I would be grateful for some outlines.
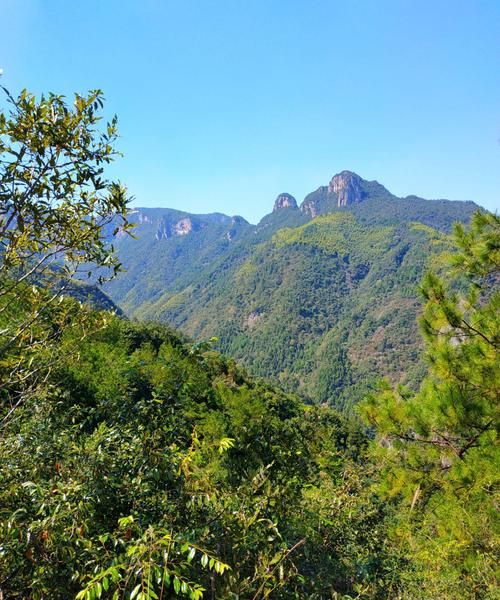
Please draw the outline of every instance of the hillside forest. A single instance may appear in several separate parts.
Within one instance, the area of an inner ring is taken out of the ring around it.
[[[116,157],[117,122],[102,122],[103,95],[97,90],[68,100],[52,93],[39,98],[26,91],[15,97],[5,90],[5,106],[0,117],[0,598],[41,600],[292,599],[498,599],[498,467],[500,218],[475,206],[414,200],[410,218],[401,217],[411,200],[391,199],[370,181],[358,183],[365,199],[351,209],[330,207],[333,196],[321,189],[306,204],[307,214],[292,205],[278,209],[257,226],[210,216],[215,229],[200,226],[202,237],[171,236],[158,252],[178,250],[179,268],[163,286],[161,267],[155,280],[140,284],[125,244],[154,244],[141,230],[125,187],[107,177],[107,167]],[[243,238],[244,243],[231,246],[228,231]]]

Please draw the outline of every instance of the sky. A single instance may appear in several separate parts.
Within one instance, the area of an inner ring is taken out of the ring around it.
[[[299,200],[346,168],[366,179],[376,179],[397,195],[472,200],[491,210],[500,210],[500,2],[496,0],[106,0],[0,0],[0,67],[5,71],[0,82],[15,94],[24,87],[37,94],[50,91],[68,95],[101,87],[106,98],[105,115],[118,114],[120,135],[118,147],[125,155],[113,165],[109,175],[126,183],[135,206],[164,206],[197,213],[218,212],[241,215],[254,223],[271,210],[276,195],[288,191]]]

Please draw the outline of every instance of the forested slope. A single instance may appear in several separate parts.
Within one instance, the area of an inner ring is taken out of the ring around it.
[[[318,217],[299,227],[280,229],[267,241],[257,244],[248,255],[231,256],[176,293],[163,293],[156,302],[145,303],[133,313],[137,318],[162,320],[180,328],[195,339],[219,338],[218,348],[241,361],[255,374],[274,378],[289,389],[294,389],[317,401],[343,406],[358,400],[374,379],[386,375],[396,382],[417,383],[422,367],[418,357],[420,345],[415,323],[419,307],[417,284],[430,261],[447,245],[444,237],[434,230],[414,224],[377,226],[364,224],[350,212],[338,212]]]
[[[0,441],[1,469],[0,588],[7,598],[70,598],[82,589],[111,591],[127,598],[141,581],[148,598],[161,588],[182,590],[181,596],[201,597],[202,587],[221,599],[236,594],[247,598],[271,589],[278,598],[302,597],[352,589],[352,581],[360,567],[366,571],[367,584],[380,569],[370,553],[385,554],[369,531],[373,522],[383,521],[384,510],[375,502],[370,509],[360,497],[350,501],[349,495],[360,488],[360,475],[354,469],[366,450],[367,441],[361,430],[330,410],[306,407],[296,398],[248,376],[233,362],[205,348],[187,344],[165,327],[133,325],[118,319],[87,313],[85,326],[100,326],[100,331],[82,341],[82,330],[76,321],[56,345],[60,358],[45,385],[17,411]],[[334,489],[346,501],[340,512],[318,521],[324,495]],[[322,530],[329,522],[336,525],[324,540]],[[74,319],[85,317],[79,308]]]
[[[498,598],[498,440],[500,372],[500,218],[478,211],[468,228],[455,227],[452,251],[420,283],[424,306],[420,322],[428,367],[417,391],[387,383],[364,400],[359,409],[365,420],[340,414],[326,405],[308,404],[277,386],[249,375],[231,358],[220,355],[207,343],[190,341],[164,325],[134,323],[107,310],[91,309],[92,291],[75,282],[95,266],[101,277],[114,275],[120,268],[108,242],[108,225],[122,236],[129,228],[126,188],[104,178],[103,164],[113,160],[116,121],[97,131],[102,94],[76,95],[73,105],[53,93],[39,100],[24,90],[18,98],[7,95],[12,110],[1,115],[0,208],[0,571],[0,598],[20,600],[165,600],[169,598],[311,599],[490,600]],[[346,292],[379,271],[376,256],[392,256],[393,264],[409,268],[371,281],[369,287],[389,285],[392,276],[402,290],[427,258],[411,248],[421,246],[447,247],[449,242],[428,227],[387,223],[375,225],[342,211],[304,220],[288,196],[282,195],[280,208],[257,233],[241,225],[256,238],[251,254],[231,255],[250,294],[273,275],[280,284],[288,278],[307,293],[330,277],[331,310],[341,310],[335,286]],[[294,273],[304,248],[306,257],[330,257],[335,267],[315,281],[307,269]],[[178,215],[161,225],[157,242],[175,230],[184,241],[200,223]],[[348,201],[334,177],[331,192],[340,204]],[[364,199],[363,183],[350,182],[352,197]],[[82,302],[64,293],[72,280],[77,287]],[[416,236],[410,247],[399,248],[400,237]],[[349,335],[364,324],[345,321]],[[220,253],[217,269],[224,273],[227,256]],[[319,327],[329,315],[309,315]],[[304,311],[314,310],[303,297]],[[259,323],[258,312],[248,324]]]
[[[134,215],[136,240],[124,235],[115,240],[118,255],[127,271],[105,288],[130,317],[167,322],[196,339],[219,338],[216,347],[241,361],[252,373],[271,378],[288,389],[300,392],[305,397],[344,408],[352,406],[382,376],[415,386],[421,378],[423,366],[419,358],[421,347],[415,324],[419,308],[418,284],[423,274],[446,245],[445,235],[456,221],[466,222],[476,207],[472,202],[428,201],[417,197],[397,198],[376,182],[369,182],[348,171],[335,176],[330,184],[307,196],[300,208],[290,194],[279,195],[273,211],[254,227],[240,218],[220,215],[189,215],[166,209],[139,209]]]

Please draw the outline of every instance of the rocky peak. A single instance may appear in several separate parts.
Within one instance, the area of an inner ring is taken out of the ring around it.
[[[285,208],[292,208],[297,209],[297,203],[295,198],[291,195],[287,193],[283,193],[278,195],[274,204],[273,212]]]
[[[328,187],[328,194],[336,194],[338,199],[337,204],[339,207],[348,205],[362,201],[366,195],[361,188],[361,183],[362,179],[355,173],[348,171],[342,171],[342,172],[334,176],[331,180]]]

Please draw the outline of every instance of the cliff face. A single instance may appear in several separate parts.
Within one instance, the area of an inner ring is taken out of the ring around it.
[[[302,202],[300,206],[300,210],[311,218],[315,218],[319,214],[324,211],[321,211],[327,199],[328,189],[326,186],[320,186],[317,190],[307,195],[303,202]]]
[[[287,193],[283,193],[278,196],[274,204],[273,212],[282,209],[286,208],[290,208],[297,209],[298,208],[296,200],[293,196]]]
[[[229,217],[220,213],[202,214],[191,214],[173,209],[141,208],[130,212],[131,221],[135,224],[134,235],[141,238],[160,241],[193,236],[191,235],[209,231],[223,234],[227,231],[226,239],[232,240],[238,233],[252,227],[242,216]],[[127,234],[119,231],[115,236],[116,240],[124,238]]]
[[[365,198],[366,194],[362,189],[361,186],[362,179],[356,174],[349,171],[342,171],[342,172],[334,176],[330,182],[328,188],[328,194],[337,194],[337,207],[346,206],[360,202]]]
[[[193,230],[193,224],[190,218],[184,218],[177,222],[174,226],[174,234],[179,236],[183,235],[187,235],[189,233]]]
[[[166,239],[172,236],[183,236],[189,234],[195,227],[192,220],[188,217],[185,217],[174,223],[168,222],[165,218],[161,218],[158,223],[158,227],[155,236],[157,240]]]
[[[305,198],[300,207],[301,211],[313,218],[320,214],[327,213],[338,208],[356,205],[375,196],[387,198],[392,197],[392,194],[381,185],[374,181],[371,182],[363,179],[355,173],[350,171],[344,170],[333,177],[330,181],[328,186],[321,186]]]

